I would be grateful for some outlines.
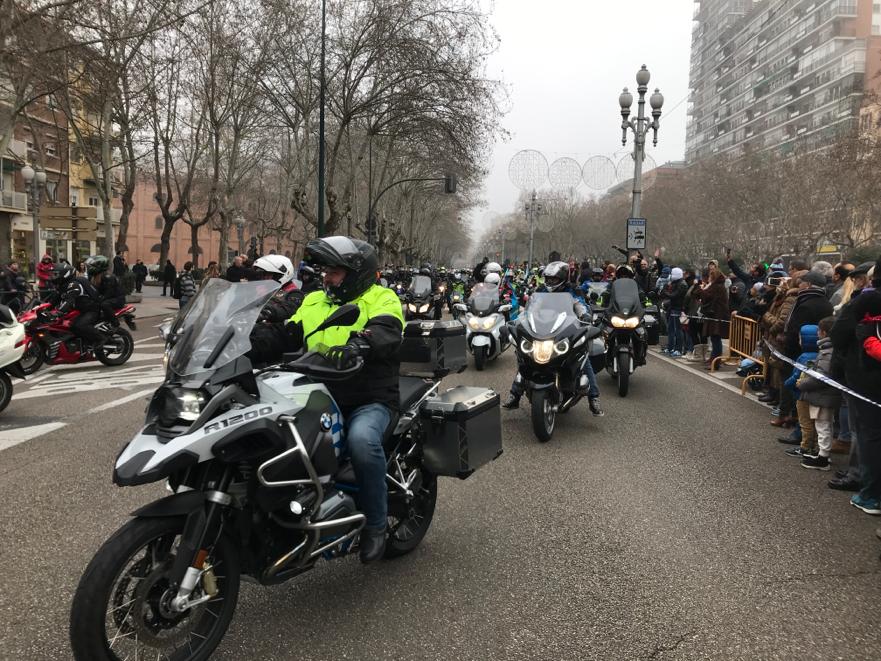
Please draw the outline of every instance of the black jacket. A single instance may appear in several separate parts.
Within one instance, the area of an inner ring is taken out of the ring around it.
[[[86,277],[76,277],[66,285],[61,295],[61,303],[58,307],[59,311],[65,313],[71,310],[76,310],[84,314],[90,312],[96,312],[100,310],[100,295],[97,290]]]
[[[661,293],[661,298],[669,301],[669,309],[672,310],[682,311],[684,308],[685,297],[689,288],[682,278],[675,281],[670,281]]]
[[[125,292],[118,278],[111,274],[105,274],[102,279],[98,289],[102,304],[105,303],[115,310],[124,307],[125,303]]]
[[[859,294],[841,309],[840,314],[830,333],[834,350],[833,377],[843,378],[848,386],[860,393],[876,401],[881,401],[881,364],[876,361],[864,360],[862,347],[856,333],[859,322],[865,315],[866,309],[873,305],[881,304],[881,291],[870,291]]]
[[[825,296],[825,291],[816,287],[811,287],[798,293],[796,302],[784,327],[785,342],[784,347],[784,354],[793,359],[801,353],[799,342],[799,331],[802,326],[808,324],[816,324],[825,317],[833,315],[833,307]]]
[[[173,264],[167,263],[163,270],[163,282],[167,284],[173,284],[177,276],[177,272]]]
[[[142,279],[142,280],[146,279],[148,272],[146,265],[136,263],[131,269],[133,274],[138,278]]]
[[[226,274],[225,279],[231,282],[239,282],[243,279],[247,277],[247,271],[244,267],[232,265],[228,267]]]

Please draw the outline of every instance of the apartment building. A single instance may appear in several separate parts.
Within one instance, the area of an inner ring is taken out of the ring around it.
[[[690,76],[691,90],[686,139],[686,161],[690,163],[717,154],[739,155],[748,149],[757,151],[776,149],[788,154],[797,144],[810,150],[822,147],[844,131],[854,130],[859,125],[860,107],[866,91],[879,89],[881,66],[881,2],[863,0],[695,0]]]

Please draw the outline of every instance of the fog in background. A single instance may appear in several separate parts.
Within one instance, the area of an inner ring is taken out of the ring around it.
[[[649,95],[658,86],[665,97],[658,147],[652,147],[649,140],[647,151],[659,165],[670,160],[682,160],[684,153],[692,17],[695,4],[690,0],[632,0],[626,3],[607,0],[496,0],[492,6],[492,22],[502,43],[487,65],[489,76],[503,80],[509,92],[503,126],[511,133],[509,140],[495,144],[485,185],[486,207],[472,211],[471,220],[476,236],[486,227],[491,216],[514,211],[519,193],[508,178],[508,164],[513,155],[524,148],[542,151],[550,163],[562,156],[570,156],[582,164],[592,155],[607,155],[616,163],[632,149],[632,133],[622,148],[618,96],[625,85],[636,95],[635,73],[645,63],[652,74]],[[582,184],[578,192],[587,197],[592,191]]]

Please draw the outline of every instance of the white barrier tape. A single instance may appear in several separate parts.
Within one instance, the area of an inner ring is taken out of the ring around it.
[[[804,373],[851,396],[859,399],[875,406],[881,407],[881,403],[876,402],[856,392],[844,385],[837,382],[824,373],[797,362],[784,355],[765,342],[765,346],[779,359],[795,367]]]
[[[703,321],[714,321],[724,323],[731,323],[731,319],[719,319],[702,316],[696,315],[684,315],[689,319],[693,319]]]

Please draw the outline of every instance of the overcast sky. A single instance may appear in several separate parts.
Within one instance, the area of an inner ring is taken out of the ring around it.
[[[471,220],[479,227],[490,214],[512,212],[519,192],[508,178],[508,161],[521,149],[534,149],[543,152],[549,163],[562,156],[570,156],[582,164],[596,154],[610,156],[615,163],[633,147],[630,136],[627,148],[622,148],[618,96],[625,85],[635,92],[635,73],[645,63],[651,72],[650,93],[658,86],[665,97],[658,147],[648,146],[648,153],[659,163],[683,158],[684,150],[693,0],[682,0],[494,0],[492,21],[502,42],[489,64],[489,76],[502,79],[509,88],[508,113],[502,121],[512,138],[495,145],[484,190],[488,207],[475,211]],[[578,189],[585,195],[591,191],[583,185]]]

